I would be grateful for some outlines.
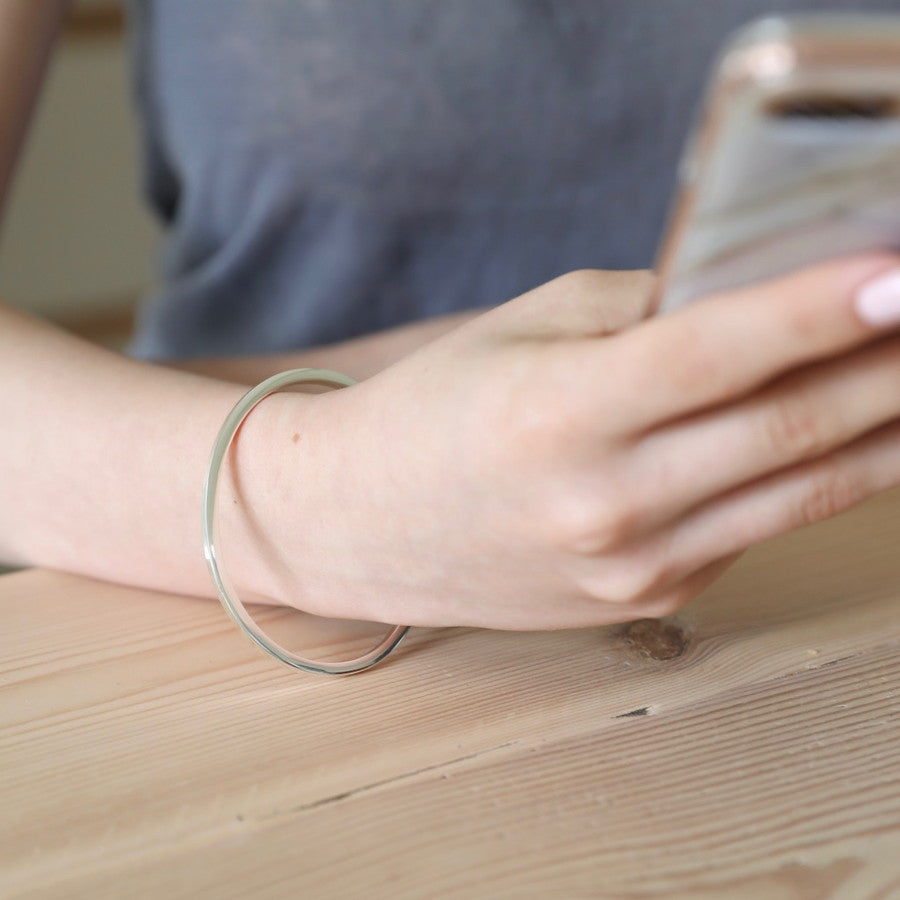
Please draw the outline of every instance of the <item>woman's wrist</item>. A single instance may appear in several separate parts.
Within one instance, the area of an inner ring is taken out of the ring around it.
[[[303,535],[321,516],[322,510],[311,507],[304,496],[304,484],[321,478],[311,446],[321,442],[311,440],[311,425],[317,398],[309,394],[284,392],[265,398],[248,416],[235,438],[220,475],[217,520],[218,544],[221,559],[243,600],[302,607],[302,597],[297,596],[298,587],[302,585],[303,559],[298,558],[297,547],[312,550],[311,541]]]
[[[239,384],[255,384],[279,371],[302,367],[323,367],[344,372],[358,380],[370,377],[422,346],[480,314],[483,310],[470,310],[415,322],[334,344],[310,348],[293,353],[239,357],[203,358],[177,361],[169,364],[173,368]]]

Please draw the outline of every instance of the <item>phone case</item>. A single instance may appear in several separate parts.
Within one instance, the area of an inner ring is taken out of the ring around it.
[[[900,249],[900,16],[813,15],[761,20],[738,33],[722,52],[693,137],[681,161],[678,195],[657,265],[660,278],[655,304],[660,312],[668,312],[699,296],[743,285],[842,254],[878,249]]]

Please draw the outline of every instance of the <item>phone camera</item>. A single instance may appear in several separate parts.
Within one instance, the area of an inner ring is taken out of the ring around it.
[[[766,107],[767,114],[774,118],[786,120],[824,120],[828,121],[853,120],[881,120],[898,116],[900,112],[900,98],[886,94],[862,94],[844,95],[833,93],[804,93],[780,96],[769,100]]]

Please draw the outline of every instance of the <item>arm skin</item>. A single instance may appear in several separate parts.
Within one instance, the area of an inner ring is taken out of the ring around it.
[[[291,357],[185,363],[183,371],[137,362],[87,343],[0,303],[0,421],[4,422],[0,444],[0,560],[13,564],[51,567],[177,593],[212,595],[212,587],[202,556],[199,522],[201,489],[209,452],[224,417],[244,391],[232,382],[254,382],[284,367],[317,366],[339,369],[361,379],[467,315],[431,321]],[[60,0],[0,0],[0,208],[7,191],[48,61],[69,3]],[[265,473],[277,467],[267,434],[270,408],[289,408],[299,415],[310,397],[292,394],[275,404],[263,404],[247,423],[236,443],[236,478],[254,502],[254,513],[265,519],[267,502],[278,502]],[[237,551],[228,555],[237,581],[256,584],[262,579],[260,557],[251,551],[253,523],[223,507],[223,526],[238,535]]]
[[[198,523],[201,485],[207,456],[220,423],[243,391],[237,386],[128,360],[7,308],[0,308],[0,416],[6,425],[0,447],[0,559],[14,564],[46,566],[167,591],[207,595],[212,593],[202,556]],[[240,442],[247,440],[263,417],[254,416]],[[245,467],[240,476],[247,480],[254,474]],[[295,404],[306,398],[291,396]]]
[[[652,278],[641,272],[573,272],[462,324],[352,387],[319,395],[282,393],[261,404],[240,430],[220,497],[222,545],[233,581],[244,596],[286,603],[323,615],[418,625],[464,625],[512,629],[584,627],[672,613],[701,591],[745,549],[763,540],[830,516],[900,482],[900,254],[879,253],[834,260],[771,281],[708,297],[660,318],[646,318]],[[199,515],[203,477],[214,436],[244,388],[228,381],[128,360],[0,306],[0,557],[178,593],[212,594],[201,551]],[[32,97],[58,21],[46,1],[0,0],[0,136],[5,184],[27,119],[23,98]],[[364,375],[425,334],[415,327],[403,335],[363,338],[366,353],[354,361],[351,344],[296,359]],[[260,373],[220,365],[218,374],[255,380]]]
[[[424,344],[439,337],[485,310],[478,309],[433,318],[335,344],[307,349],[300,352],[275,355],[184,360],[169,364],[179,370],[248,385],[257,383],[275,373],[289,369],[305,367],[337,370],[359,381],[375,374]]]

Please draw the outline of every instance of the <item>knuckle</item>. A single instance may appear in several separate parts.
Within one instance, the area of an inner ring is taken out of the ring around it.
[[[609,497],[590,500],[582,497],[564,504],[555,511],[556,532],[563,548],[579,556],[593,557],[610,553],[625,546],[637,529],[638,514],[627,502]]]
[[[587,269],[578,269],[567,272],[555,279],[556,284],[568,292],[579,294],[596,292],[604,287],[604,274],[601,270]]]
[[[565,432],[565,418],[561,410],[548,403],[535,402],[535,397],[529,403],[527,397],[516,398],[522,402],[515,403],[515,412],[508,415],[504,424],[504,436],[507,443],[521,451],[537,451],[545,448],[552,452],[557,446],[559,439]],[[495,426],[500,423],[495,419]]]
[[[486,399],[476,412],[467,433],[471,434],[483,454],[492,449],[487,458],[498,468],[505,471],[509,466],[512,458],[545,466],[547,461],[559,458],[561,448],[576,434],[577,423],[566,399],[550,396],[541,386],[535,387],[525,376],[512,379],[505,389]]]
[[[723,381],[728,374],[720,356],[704,336],[698,323],[686,316],[678,321],[677,328],[665,351],[664,368],[674,383],[674,387],[693,392],[699,386]]]
[[[802,345],[812,344],[823,329],[823,318],[820,307],[807,303],[788,302],[778,304],[776,308],[782,317],[782,326],[793,341]]]
[[[643,606],[655,603],[658,597],[671,582],[669,567],[662,561],[644,554],[630,554],[622,557],[605,565],[600,572],[593,576],[589,584],[583,585],[590,595],[599,600],[620,605]]]
[[[599,596],[605,601],[624,605],[637,603],[649,588],[653,579],[651,573],[639,565],[623,566],[618,571],[607,575],[597,587]]]
[[[780,458],[806,458],[819,455],[828,449],[832,432],[831,417],[811,402],[808,396],[792,395],[778,400],[769,405],[763,418],[763,426],[767,445]]]
[[[824,468],[822,472],[814,477],[798,504],[795,517],[797,526],[809,525],[832,517],[852,506],[863,498],[863,493],[860,485],[836,464],[833,463]]]
[[[684,607],[692,598],[693,594],[685,588],[671,590],[647,603],[641,608],[641,615],[650,618],[663,618],[674,614]]]
[[[596,600],[621,606],[631,606],[639,604],[639,599],[644,592],[647,581],[646,574],[636,567],[620,567],[615,571],[606,571],[591,578],[581,586],[590,596]]]

